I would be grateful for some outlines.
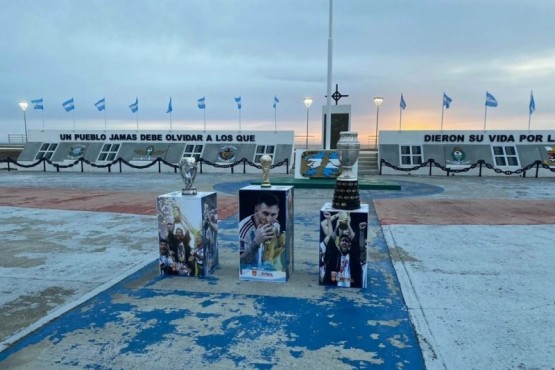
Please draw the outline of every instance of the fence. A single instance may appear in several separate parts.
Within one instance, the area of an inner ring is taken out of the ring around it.
[[[107,168],[108,172],[112,172],[112,166],[119,164],[119,173],[123,172],[122,164],[135,169],[146,169],[158,164],[158,172],[162,173],[162,165],[170,167],[177,173],[179,166],[159,158],[157,158],[150,163],[142,166],[134,165],[121,158],[118,158],[109,163],[100,165],[89,161],[81,157],[73,162],[66,165],[62,165],[55,163],[48,159],[44,158],[38,160],[34,163],[26,165],[9,158],[0,161],[0,163],[7,163],[7,167],[8,171],[12,170],[10,164],[24,168],[32,168],[43,164],[43,171],[46,172],[46,163],[56,168],[56,172],[60,172],[60,169],[65,169],[73,167],[80,164],[81,168],[81,172],[84,172],[84,164],[86,164],[96,168]],[[203,174],[203,165],[207,165],[218,168],[230,168],[230,171],[233,175],[235,166],[243,165],[243,174],[245,174],[247,165],[259,169],[263,168],[261,166],[244,158],[235,162],[227,164],[218,164],[200,158],[198,162],[200,165],[199,172]],[[285,165],[286,167],[286,173],[289,174],[289,161],[287,157],[284,160],[271,166],[271,169]]]
[[[8,134],[8,143],[11,144],[22,144],[26,143],[26,139],[25,134]]]
[[[382,169],[384,165],[398,171],[407,172],[415,171],[423,168],[429,166],[429,176],[432,176],[432,168],[438,168],[446,173],[446,176],[456,173],[462,173],[470,171],[472,169],[479,168],[478,176],[482,177],[482,171],[484,167],[497,173],[507,175],[522,174],[522,177],[526,177],[526,172],[535,168],[535,177],[539,178],[539,170],[541,167],[555,173],[555,169],[539,160],[537,160],[530,164],[514,171],[504,170],[497,168],[483,160],[481,160],[464,168],[459,169],[447,168],[438,163],[433,159],[428,159],[428,161],[416,166],[408,168],[400,167],[394,165],[381,158],[380,163],[379,174],[382,175]]]

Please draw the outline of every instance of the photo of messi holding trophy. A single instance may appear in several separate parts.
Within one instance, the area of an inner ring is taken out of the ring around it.
[[[334,285],[340,287],[366,288],[367,282],[367,212],[351,212],[334,209],[329,203],[321,210],[320,225],[319,272],[319,285]]]
[[[292,231],[288,232],[288,219],[292,219],[292,207],[288,207],[292,200],[292,189],[288,187],[281,187],[273,186],[271,190],[261,190],[256,185],[240,189],[239,235],[240,263],[240,280],[251,280],[286,281],[291,269],[291,263]],[[284,188],[280,191],[275,191],[276,188]]]

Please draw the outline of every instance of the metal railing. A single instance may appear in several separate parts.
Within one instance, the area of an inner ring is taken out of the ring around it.
[[[8,144],[22,144],[26,143],[26,138],[25,134],[8,134]]]
[[[432,169],[435,168],[445,172],[446,176],[450,176],[451,174],[468,172],[472,169],[478,168],[478,176],[481,177],[484,168],[491,170],[498,174],[511,175],[517,174],[526,177],[528,171],[535,169],[535,178],[539,178],[539,169],[542,168],[555,173],[555,168],[553,168],[539,160],[537,160],[528,165],[513,171],[499,169],[484,160],[479,160],[476,163],[468,165],[464,168],[455,169],[446,167],[437,162],[433,159],[429,159],[421,164],[413,167],[399,167],[388,162],[383,159],[380,159],[379,174],[382,175],[383,166],[391,168],[397,171],[408,172],[415,171],[427,167],[429,168],[428,175],[432,177]]]
[[[84,163],[95,168],[107,168],[108,172],[112,172],[112,167],[118,164],[120,173],[123,172],[123,165],[136,169],[146,169],[158,164],[158,172],[162,173],[162,165],[171,167],[176,174],[180,166],[158,158],[149,163],[144,165],[135,165],[130,163],[122,158],[118,158],[109,163],[103,164],[97,164],[89,161],[81,157],[73,162],[66,165],[55,163],[46,158],[42,158],[31,164],[22,164],[11,158],[0,160],[0,163],[7,163],[7,170],[12,171],[11,164],[23,168],[32,168],[42,164],[43,168],[43,172],[46,172],[46,165],[49,164],[55,168],[58,173],[61,169],[65,169],[80,165],[80,172],[84,172]],[[198,160],[199,166],[199,172],[203,174],[203,164],[217,168],[229,168],[233,175],[235,167],[242,165],[244,175],[245,174],[247,165],[259,169],[263,168],[261,166],[244,158],[232,163],[224,164],[217,164],[201,158]],[[284,160],[271,166],[272,169],[277,167],[286,166],[286,173],[289,174],[289,159],[285,158]]]

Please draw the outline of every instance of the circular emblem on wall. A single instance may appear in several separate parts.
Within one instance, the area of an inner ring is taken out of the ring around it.
[[[237,155],[237,148],[233,146],[227,145],[222,147],[221,147],[219,151],[218,152],[218,161],[225,162],[231,162],[235,160]]]
[[[83,155],[86,148],[86,146],[81,144],[77,144],[71,146],[68,151],[68,157],[73,158],[79,157]]]
[[[452,159],[457,162],[460,162],[464,160],[465,158],[465,153],[461,148],[457,146],[458,147],[454,147],[452,152],[451,155]]]

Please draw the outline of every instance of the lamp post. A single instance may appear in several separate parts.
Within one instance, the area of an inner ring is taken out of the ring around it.
[[[376,121],[375,140],[375,147],[377,151],[378,149],[378,138],[379,118],[379,110],[380,106],[383,102],[384,101],[383,97],[374,97],[373,100],[377,108],[376,115]]]
[[[308,141],[309,123],[309,109],[313,101],[312,98],[308,97],[305,97],[304,99],[304,103],[306,107],[307,111],[306,133],[306,143],[305,147],[307,150],[308,146]]]
[[[26,115],[26,111],[28,107],[28,103],[25,101],[23,101],[18,103],[19,106],[23,112],[24,119],[25,133],[25,143],[27,143],[27,130]]]

